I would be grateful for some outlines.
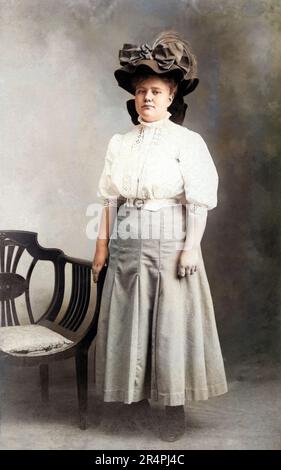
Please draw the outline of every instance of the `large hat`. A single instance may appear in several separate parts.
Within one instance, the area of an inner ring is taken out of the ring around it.
[[[168,31],[162,33],[157,37],[152,46],[146,43],[139,46],[130,44],[124,44],[122,49],[119,52],[119,59],[121,66],[114,73],[116,79],[120,87],[134,95],[134,88],[131,80],[137,75],[146,73],[160,75],[170,76],[174,78],[178,84],[178,94],[184,96],[192,92],[197,86],[199,82],[197,75],[197,62],[189,43],[181,38],[178,33],[172,31]]]

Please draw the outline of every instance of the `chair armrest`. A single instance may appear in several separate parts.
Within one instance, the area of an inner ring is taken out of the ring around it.
[[[65,255],[62,256],[66,262],[79,265],[84,266],[91,268],[92,266],[92,262],[88,260],[77,258],[72,257]]]

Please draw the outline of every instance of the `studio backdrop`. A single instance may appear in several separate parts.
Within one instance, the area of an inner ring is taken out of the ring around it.
[[[133,125],[125,107],[130,95],[117,86],[112,72],[118,67],[118,51],[125,41],[138,44],[154,38],[161,30],[174,29],[189,40],[198,59],[199,87],[186,100],[188,107],[184,125],[202,135],[207,143],[220,178],[217,208],[209,212],[208,223],[202,246],[215,307],[217,321],[226,367],[248,360],[253,362],[265,359],[275,362],[280,356],[280,252],[281,210],[280,101],[281,5],[278,0],[104,0],[0,0],[0,221],[0,229],[18,229],[38,232],[39,241],[43,246],[58,247],[73,256],[92,259],[96,240],[89,238],[89,225],[93,216],[91,205],[97,202],[97,187],[109,138],[115,133],[127,132]],[[41,287],[43,292],[47,277],[41,276]]]

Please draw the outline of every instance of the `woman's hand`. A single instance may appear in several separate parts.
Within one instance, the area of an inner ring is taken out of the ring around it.
[[[195,273],[197,269],[198,257],[198,248],[194,248],[187,250],[183,250],[180,255],[178,265],[178,275],[179,277],[183,277],[187,274],[191,274]]]
[[[92,268],[93,280],[96,284],[98,281],[99,273],[105,265],[107,261],[108,257],[108,245],[107,241],[103,240],[102,241],[98,240],[97,241],[96,246],[96,250],[92,265]]]

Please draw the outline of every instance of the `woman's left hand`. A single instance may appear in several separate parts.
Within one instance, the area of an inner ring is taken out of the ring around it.
[[[191,275],[196,272],[197,268],[198,258],[198,248],[194,248],[187,250],[183,250],[180,255],[178,265],[178,275],[179,277],[183,277],[187,274],[191,274]]]

